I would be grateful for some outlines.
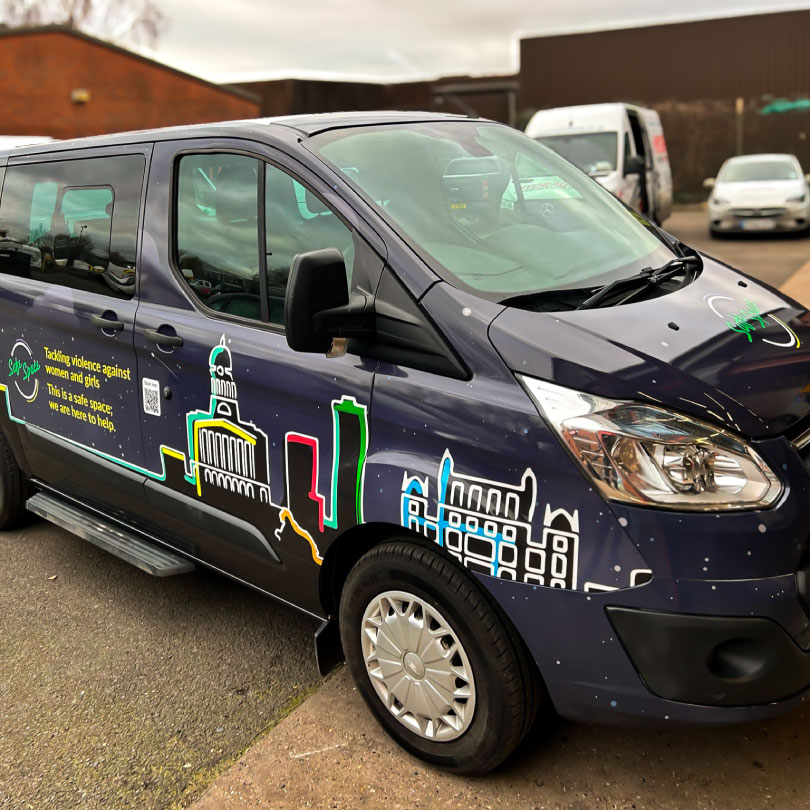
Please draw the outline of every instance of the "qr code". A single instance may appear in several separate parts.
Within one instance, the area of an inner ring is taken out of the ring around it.
[[[161,416],[161,407],[160,386],[158,381],[153,379],[143,378],[142,382],[143,398],[143,410],[147,415]]]

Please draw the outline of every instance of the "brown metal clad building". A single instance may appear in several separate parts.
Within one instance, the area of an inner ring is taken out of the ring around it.
[[[265,116],[343,111],[387,109],[438,111],[479,116],[507,123],[514,123],[518,88],[517,77],[513,75],[486,77],[447,77],[439,80],[381,84],[346,81],[334,81],[299,79],[285,79],[239,83],[233,86],[257,95],[261,100],[261,114]]]
[[[260,99],[260,116],[272,116],[357,110],[381,109],[385,106],[384,94],[385,86],[381,84],[346,81],[316,80],[290,78],[237,83],[232,86],[255,95]]]
[[[520,121],[525,121],[530,111],[549,107],[625,100],[656,108],[661,116],[670,152],[676,191],[683,196],[706,196],[700,189],[701,178],[715,174],[723,160],[737,151],[736,98],[743,98],[742,132],[744,153],[770,151],[795,153],[810,172],[810,113],[800,111],[762,115],[774,98],[810,98],[810,9],[574,34],[528,38],[520,41]]]
[[[526,106],[557,106],[635,98],[647,102],[666,100],[725,99],[740,96],[751,97],[766,94],[787,95],[810,92],[810,10],[677,23],[617,30],[523,39],[520,44],[521,84],[521,103]]]

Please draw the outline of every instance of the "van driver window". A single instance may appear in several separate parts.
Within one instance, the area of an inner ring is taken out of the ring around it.
[[[265,179],[267,278],[270,323],[284,325],[284,300],[291,264],[296,254],[326,248],[336,248],[342,252],[347,270],[347,276],[350,281],[354,257],[354,245],[352,232],[318,197],[289,175],[275,166],[266,164]]]
[[[247,156],[221,153],[183,156],[179,162],[177,190],[176,239],[176,265],[194,296],[207,307],[224,313],[261,321],[261,312],[258,204],[259,160]]]
[[[8,169],[0,206],[0,272],[90,292],[130,299],[135,290],[137,229],[145,161],[140,154],[116,157],[73,160],[15,166]]]
[[[180,160],[177,185],[176,264],[185,282],[198,300],[209,308],[225,313],[262,321],[258,209],[258,180],[262,165],[257,159],[233,154],[184,155]],[[265,196],[266,260],[269,323],[278,326],[284,325],[284,299],[292,262],[297,254],[332,246],[343,253],[350,279],[354,253],[352,233],[319,198],[284,171],[267,163],[264,167]]]

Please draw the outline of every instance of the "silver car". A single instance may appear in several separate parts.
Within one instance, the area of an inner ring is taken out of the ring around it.
[[[810,232],[810,192],[807,179],[796,157],[788,154],[757,154],[730,158],[723,165],[716,179],[710,178],[704,181],[704,187],[713,189],[708,202],[709,230],[712,236],[741,231],[789,231]]]

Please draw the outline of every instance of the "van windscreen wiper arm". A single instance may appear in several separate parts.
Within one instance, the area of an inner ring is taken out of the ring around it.
[[[576,310],[595,308],[604,300],[616,291],[624,287],[634,288],[625,299],[618,303],[623,303],[640,291],[656,286],[671,277],[693,265],[698,267],[702,265],[701,259],[697,255],[675,258],[658,268],[645,268],[635,275],[618,279],[600,288],[578,306]]]

